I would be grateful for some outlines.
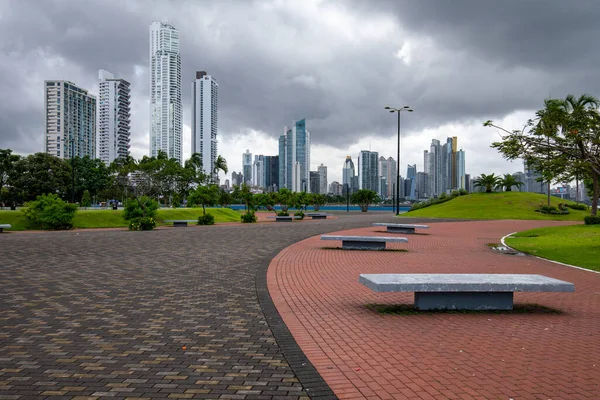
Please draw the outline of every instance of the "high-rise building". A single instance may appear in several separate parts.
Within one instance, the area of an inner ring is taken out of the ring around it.
[[[150,44],[149,48],[150,94],[150,156],[157,156],[159,150],[165,152],[169,158],[174,158],[181,163],[182,159],[182,125],[181,92],[181,64],[179,44],[179,32],[175,27],[167,23],[153,22],[150,26],[149,32]]]
[[[379,173],[380,179],[380,192],[379,194],[382,199],[391,199],[395,197],[395,188],[397,177],[397,164],[393,157],[385,158],[382,156],[380,156],[378,162]]]
[[[329,193],[333,195],[346,195],[346,193],[343,188],[345,186],[336,181],[334,181],[330,184],[329,189]]]
[[[265,188],[267,192],[274,192],[278,191],[279,179],[279,156],[264,156],[264,180]]]
[[[350,194],[354,193],[358,188],[354,179],[356,177],[356,173],[354,164],[351,158],[351,156],[347,156],[343,166],[342,173],[342,185],[344,192],[348,190]]]
[[[433,138],[429,151],[425,150],[424,153],[424,171],[428,176],[428,183],[429,187],[427,190],[429,196],[432,197],[440,195],[444,190],[444,179],[443,170],[444,172],[442,153],[442,147],[439,140]]]
[[[309,172],[310,164],[310,134],[306,127],[305,118],[295,122],[292,128],[284,127],[284,133],[279,140],[280,184],[280,188],[284,187],[294,192],[310,191],[310,176]]]
[[[543,181],[541,174],[540,174],[532,168],[531,169],[525,161],[524,163],[524,170],[525,180],[523,188],[523,191],[527,192],[540,193],[547,193],[548,187],[548,183]]]
[[[243,153],[243,182],[247,185],[252,185],[253,183],[252,167],[253,163],[252,162],[252,152],[251,154],[247,148],[246,153]]]
[[[192,145],[191,149],[192,153],[197,153],[201,154],[202,162],[202,169],[203,173],[210,176],[214,175],[214,167],[217,157],[217,139],[218,117],[218,85],[215,79],[204,71],[197,71],[196,76],[192,83],[192,114],[191,123]],[[215,175],[212,179],[216,179]]]
[[[92,158],[96,158],[96,97],[88,93],[88,91],[77,86],[72,82],[61,80],[49,80],[44,82],[45,90],[45,135],[44,152],[65,159],[88,156]]]
[[[416,193],[417,185],[416,179],[417,173],[416,164],[412,165],[407,165],[407,173],[404,188],[405,186],[405,195],[408,199],[412,200],[416,200]]]
[[[232,173],[232,178],[231,182],[232,186],[236,186],[240,187],[243,182],[243,175],[240,171],[240,173],[236,173],[235,171],[233,172]]]
[[[327,194],[328,185],[327,180],[327,167],[322,164],[317,168],[319,176],[319,189],[316,193],[323,194]]]
[[[466,173],[464,177],[465,185],[464,189],[469,193],[471,193],[473,190],[471,180],[471,175]]]
[[[310,192],[313,193],[319,193],[320,189],[320,175],[318,171],[310,171]]]
[[[264,155],[254,155],[254,161],[252,167],[252,186],[263,188],[265,187],[264,164]]]
[[[130,131],[130,83],[122,79],[115,79],[113,74],[100,68],[98,75],[99,83],[99,95],[97,109],[97,157],[108,165],[116,159],[125,159],[129,155]]]
[[[462,149],[455,153],[456,163],[455,167],[457,184],[453,189],[466,189],[468,185],[467,186],[465,167],[465,153]]]
[[[379,194],[378,153],[364,150],[360,152],[358,161],[359,179],[359,189],[365,189],[372,190]]]
[[[431,186],[429,182],[429,177],[427,173],[423,172],[418,172],[416,178],[416,188],[415,195],[416,199],[422,199],[426,198],[431,197],[431,194],[426,192]]]

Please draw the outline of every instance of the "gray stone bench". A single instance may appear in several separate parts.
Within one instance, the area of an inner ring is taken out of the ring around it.
[[[299,219],[301,218],[291,215],[287,216],[268,216],[267,218],[271,219],[275,219],[276,222],[293,222],[294,219]]]
[[[195,220],[164,220],[165,223],[173,223],[173,226],[176,227],[187,227],[188,225],[188,223],[196,223],[199,221]]]
[[[351,236],[329,235],[322,235],[320,239],[323,240],[335,240],[342,241],[342,249],[350,249],[385,250],[387,242],[400,242],[407,243],[408,239],[400,237],[389,237],[367,236]]]
[[[305,214],[307,217],[311,217],[313,219],[325,219],[329,216],[332,216],[332,214],[320,213],[307,213]]]
[[[393,223],[373,223],[373,226],[383,226],[387,227],[387,232],[396,233],[415,234],[415,229],[419,228],[420,229],[425,229],[430,227],[427,225],[402,224]]]
[[[4,229],[10,229],[13,227],[9,224],[0,224],[0,233],[2,233]]]
[[[416,309],[423,310],[439,309],[454,310],[513,310],[513,292],[575,292],[574,284],[541,275],[523,274],[361,274],[359,278],[360,283],[377,292],[415,292],[414,299]]]

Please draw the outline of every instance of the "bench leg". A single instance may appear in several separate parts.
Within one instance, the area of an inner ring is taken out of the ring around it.
[[[419,310],[513,310],[513,292],[415,292],[415,308]]]
[[[383,250],[387,247],[385,242],[367,242],[359,241],[343,240],[342,243],[342,249],[361,250]]]
[[[175,227],[187,227],[187,222],[174,222],[173,225]]]
[[[413,234],[415,234],[415,228],[403,228],[387,226],[387,232],[394,233]]]
[[[4,232],[3,231],[3,229],[1,226],[0,228],[0,233]]]

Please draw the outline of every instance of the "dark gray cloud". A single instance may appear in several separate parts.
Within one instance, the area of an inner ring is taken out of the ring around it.
[[[401,106],[408,103],[417,111],[402,123],[408,133],[453,122],[501,117],[516,110],[538,108],[544,97],[586,92],[600,94],[596,71],[600,56],[598,49],[600,7],[593,1],[435,1],[326,1],[322,2],[214,1],[10,0],[0,3],[0,148],[10,147],[21,152],[40,151],[43,143],[43,79],[67,79],[92,90],[100,67],[132,82],[132,145],[143,148],[148,127],[148,26],[152,20],[168,20],[180,30],[181,42],[184,123],[189,124],[190,83],[195,70],[205,70],[216,77],[220,85],[220,132],[231,136],[254,128],[276,138],[293,120],[306,117],[315,143],[339,147],[353,143],[365,135],[386,136],[395,130],[395,119],[383,111],[384,105]]]

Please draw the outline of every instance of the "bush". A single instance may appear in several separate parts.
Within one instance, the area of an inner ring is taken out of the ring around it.
[[[294,217],[296,217],[298,219],[303,220],[305,215],[303,211],[299,210],[301,211],[298,211],[294,213]]]
[[[248,212],[246,213],[241,215],[241,222],[244,223],[253,223],[257,221],[257,217],[255,216],[254,212]]]
[[[278,213],[277,211],[277,216],[289,216],[289,213],[286,211],[279,211]]]
[[[90,194],[88,190],[85,190],[82,197],[81,204],[82,207],[90,207],[92,202],[91,203],[91,198]]]
[[[600,224],[600,216],[586,216],[584,219],[584,221],[586,225],[593,225]]]
[[[138,218],[134,218],[130,220],[129,226],[129,230],[134,231],[138,231],[145,230],[143,231],[152,230],[156,227],[156,221],[151,217],[142,217]]]
[[[159,205],[156,201],[146,196],[142,196],[139,200],[134,199],[130,199],[126,202],[123,213],[123,216],[126,221],[130,221],[144,217],[149,218],[155,218]],[[140,203],[144,204],[146,209],[145,212],[145,217],[144,215],[144,211]]]
[[[201,216],[199,216],[197,224],[200,225],[214,225],[214,223],[215,219],[213,215],[209,213],[206,214]]]
[[[38,195],[35,201],[29,202],[23,212],[32,227],[42,229],[55,230],[68,229],[72,229],[72,221],[78,207],[74,204],[70,204],[61,200],[56,194]]]
[[[585,211],[588,210],[588,206],[584,204],[565,204],[566,207],[576,210],[581,210]]]
[[[540,207],[534,211],[539,212],[544,214],[557,215],[563,215],[568,214],[570,213],[566,207],[561,203],[558,208],[554,206],[540,205]]]

